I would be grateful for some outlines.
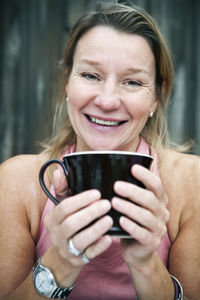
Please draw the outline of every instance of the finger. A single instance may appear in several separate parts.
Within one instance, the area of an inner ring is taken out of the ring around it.
[[[87,256],[90,260],[95,258],[95,257],[99,255],[105,251],[110,247],[112,243],[112,239],[111,236],[107,235],[103,236],[97,241],[97,242],[92,245],[85,251]]]
[[[120,196],[124,198],[126,198],[141,206],[142,206],[154,212],[157,210],[160,204],[158,200],[152,192],[143,188],[139,187],[138,186],[131,183],[119,181],[117,181],[114,185],[114,191]]]
[[[88,190],[74,196],[69,197],[62,201],[60,204],[55,207],[54,211],[55,217],[57,222],[60,223],[69,216],[77,211],[78,211],[86,207],[92,203],[98,200],[100,200],[101,196],[100,192],[97,190]]]
[[[152,233],[145,228],[140,226],[132,221],[125,217],[121,217],[120,219],[120,223],[121,227],[133,237],[133,239],[137,240],[140,244],[145,245],[143,246],[148,245],[155,250],[159,247],[161,240],[161,239],[158,235],[158,237],[153,236]]]
[[[145,185],[147,189],[151,190],[157,197],[160,201],[163,201],[166,205],[167,203],[167,198],[164,192],[164,190],[162,184],[161,179],[153,173],[147,169],[139,165],[135,165],[131,168],[131,172],[134,177],[140,181]]]
[[[122,214],[126,216],[130,219],[149,229],[150,231],[154,232],[154,231],[158,230],[158,221],[156,217],[148,210],[144,208],[134,204],[133,203],[126,200],[121,199],[116,197],[115,196],[112,200],[112,205],[114,209],[118,211]]]
[[[109,216],[104,216],[89,227],[76,234],[73,238],[73,242],[76,247],[81,250],[83,250],[87,248],[92,244],[93,244],[99,240],[112,226],[113,225],[113,221],[111,217]],[[95,252],[93,256],[92,254],[92,259],[96,254],[96,249],[94,252]],[[93,252],[93,250],[92,251],[89,252]]]
[[[70,237],[74,235],[74,234],[82,229],[98,218],[103,216],[104,215],[110,210],[111,206],[110,201],[106,200],[101,200],[93,203],[87,207],[82,209],[71,215],[62,222],[61,227],[62,232],[68,237]]]
[[[115,183],[114,188],[115,192],[119,195],[124,198],[127,198],[138,205],[149,210],[150,211],[156,216],[157,216],[165,222],[168,222],[169,218],[169,212],[166,206],[167,200],[165,201],[161,201],[156,197],[152,191],[144,189],[130,183],[119,181]]]

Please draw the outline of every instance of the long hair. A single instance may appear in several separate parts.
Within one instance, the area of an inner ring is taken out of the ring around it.
[[[59,95],[57,98],[54,121],[54,125],[53,136],[46,145],[46,149],[51,157],[59,157],[66,146],[76,142],[76,136],[69,120],[65,100],[65,87],[67,80],[70,76],[73,65],[73,59],[76,47],[78,42],[85,33],[96,26],[107,26],[121,32],[139,35],[146,39],[150,46],[155,59],[155,68],[156,72],[155,81],[156,95],[158,100],[158,107],[153,117],[149,118],[141,134],[147,142],[159,151],[164,147],[169,146],[169,141],[166,114],[166,110],[173,80],[173,66],[171,56],[166,42],[155,20],[144,10],[135,6],[116,3],[106,3],[104,2],[97,5],[96,9],[85,13],[76,23],[73,28],[66,47],[63,60],[60,66],[59,73],[58,87]]]

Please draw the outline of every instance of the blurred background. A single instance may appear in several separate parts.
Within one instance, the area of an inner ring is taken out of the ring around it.
[[[78,17],[97,2],[94,0],[0,0],[0,7],[0,162],[14,155],[24,153],[37,153],[40,149],[39,142],[47,138],[51,131],[53,103],[53,96],[55,85],[57,63],[62,57],[70,29]],[[170,133],[173,140],[180,143],[192,138],[195,142],[192,153],[200,154],[200,62],[199,58],[200,52],[200,0],[134,0],[128,1],[144,8],[156,18],[167,40],[171,50],[174,62],[175,70],[174,86],[168,110],[168,116]]]

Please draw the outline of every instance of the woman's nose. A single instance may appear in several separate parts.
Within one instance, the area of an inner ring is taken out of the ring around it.
[[[109,111],[113,110],[117,110],[120,106],[120,98],[118,93],[117,88],[114,84],[110,83],[111,84],[107,83],[102,86],[101,90],[95,99],[95,104],[102,108],[101,109]]]

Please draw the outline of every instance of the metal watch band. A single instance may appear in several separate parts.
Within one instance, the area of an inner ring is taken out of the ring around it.
[[[63,288],[57,287],[53,292],[51,295],[51,299],[63,299],[67,297],[67,295],[68,297],[74,287],[73,285],[72,287],[68,288]]]
[[[37,293],[50,299],[63,299],[67,297],[71,292],[75,286],[75,284],[73,284],[73,286],[65,288],[58,286],[55,281],[54,276],[51,270],[46,267],[45,267],[40,263],[40,259],[39,259],[34,266],[32,271],[33,273],[33,278],[34,286],[37,292]],[[40,271],[45,271],[46,275],[49,279],[51,282],[52,289],[51,292],[44,293],[43,291],[41,292],[37,286],[35,284],[35,279],[37,275]]]

